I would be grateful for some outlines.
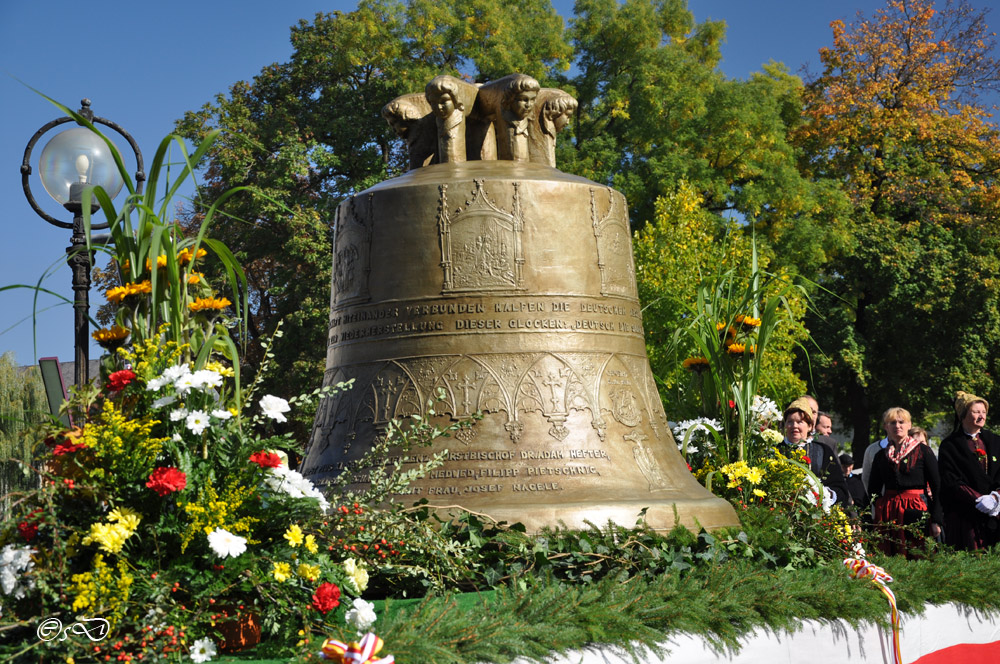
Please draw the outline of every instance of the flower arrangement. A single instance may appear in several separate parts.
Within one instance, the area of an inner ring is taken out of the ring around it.
[[[287,465],[288,452],[298,449],[288,436],[274,432],[300,398],[254,397],[255,386],[240,385],[238,345],[229,334],[245,325],[244,274],[225,245],[204,235],[215,204],[196,238],[185,238],[165,217],[176,180],[162,199],[156,194],[167,138],[152,165],[146,195],[132,194],[119,214],[101,189],[87,189],[84,196],[97,199],[109,220],[121,285],[110,289],[107,299],[117,307],[114,326],[94,332],[94,338],[109,352],[102,360],[103,385],[80,385],[63,407],[76,426],[67,429],[55,420],[36,433],[42,444],[32,472],[39,473],[41,487],[16,494],[12,515],[0,527],[0,660],[208,661],[231,642],[225,631],[236,622],[251,617],[278,651],[294,649],[298,631],[350,630],[344,615],[356,610],[356,625],[373,623],[371,607],[350,604],[367,589],[367,567],[334,545],[326,497],[307,479]],[[40,640],[34,636],[41,620],[54,619],[69,626],[80,616],[107,621],[110,637],[97,643],[83,638]],[[197,267],[217,259],[233,300],[221,297]],[[186,175],[213,135],[187,161]],[[312,395],[322,397],[348,386],[341,385]],[[90,124],[64,107],[80,124]]]

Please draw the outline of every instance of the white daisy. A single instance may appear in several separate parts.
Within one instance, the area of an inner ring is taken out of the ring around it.
[[[184,396],[193,388],[199,387],[193,375],[194,374],[184,374],[174,381],[174,386],[178,395]]]
[[[199,664],[210,661],[217,653],[216,647],[213,641],[206,637],[195,641],[190,649],[190,654],[192,661]]]
[[[208,542],[213,551],[221,558],[232,557],[237,557],[246,551],[247,546],[247,542],[246,538],[241,537],[221,528],[217,528],[208,534]]]
[[[186,420],[186,427],[196,435],[200,435],[209,425],[209,415],[203,411],[197,410],[188,413]]]
[[[227,420],[231,418],[232,414],[228,410],[222,409],[216,409],[211,412],[212,416],[220,420]]]
[[[169,416],[170,420],[174,422],[182,420],[186,418],[188,414],[187,410],[183,408],[179,408],[171,412]]]
[[[220,374],[211,370],[203,369],[195,372],[191,375],[192,377],[193,385],[201,389],[212,387],[219,387],[222,383],[222,378]]]

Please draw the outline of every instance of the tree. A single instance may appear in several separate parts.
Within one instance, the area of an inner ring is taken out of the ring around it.
[[[824,71],[806,86],[804,122],[793,135],[802,153],[801,169],[814,180],[837,181],[850,198],[849,238],[816,271],[825,290],[816,296],[822,314],[808,323],[827,355],[820,365],[821,392],[831,395],[854,429],[853,451],[857,454],[871,441],[874,419],[886,407],[903,404],[919,417],[948,410],[955,390],[963,388],[996,400],[1000,387],[995,380],[997,359],[984,350],[1000,343],[996,312],[1000,303],[1000,274],[995,259],[1000,239],[1000,184],[998,180],[1000,136],[986,109],[976,103],[976,94],[1000,81],[1000,66],[994,58],[995,38],[987,29],[984,16],[963,3],[936,9],[929,0],[890,0],[885,8],[847,28],[840,21],[832,23],[834,46],[820,50]]]
[[[47,400],[39,373],[35,367],[24,369],[17,366],[12,353],[0,354],[0,521],[9,506],[7,494],[11,491],[35,486],[36,478],[24,475],[24,467],[20,462],[31,463],[34,454],[31,438],[23,435],[29,428],[44,421],[48,410]]]

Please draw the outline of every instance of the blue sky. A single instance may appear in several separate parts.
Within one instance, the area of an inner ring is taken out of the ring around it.
[[[290,58],[289,28],[303,18],[310,19],[318,12],[351,11],[356,3],[339,0],[281,0],[277,2],[254,0],[174,0],[167,2],[0,0],[0,196],[5,203],[0,224],[3,250],[0,254],[0,284],[35,283],[50,266],[56,265],[44,286],[72,299],[70,270],[62,258],[71,232],[46,224],[29,206],[22,191],[19,169],[28,140],[43,124],[60,116],[59,111],[18,81],[22,81],[75,109],[88,96],[95,113],[121,125],[135,137],[148,162],[176,119],[210,101],[236,81],[250,79],[266,65]],[[723,19],[728,25],[721,69],[732,78],[745,78],[771,60],[783,62],[796,74],[807,63],[813,72],[819,71],[818,47],[832,44],[829,22],[838,19],[853,21],[858,10],[868,15],[884,3],[868,0],[817,2],[805,0],[688,0],[696,20]],[[57,355],[61,360],[73,360],[73,309],[44,296],[32,326],[33,295],[27,291],[0,292],[0,353],[12,350],[21,364],[33,363],[37,357]],[[53,216],[71,221],[69,214],[49,200],[35,174],[30,185],[37,200]],[[572,15],[572,0],[556,0],[555,7],[565,18]],[[38,157],[51,132],[35,147],[34,160]],[[975,7],[988,7],[993,0],[972,0]],[[990,25],[995,28],[1000,18],[994,14]],[[92,303],[101,301],[100,295],[92,294]],[[100,355],[95,346],[90,357]]]

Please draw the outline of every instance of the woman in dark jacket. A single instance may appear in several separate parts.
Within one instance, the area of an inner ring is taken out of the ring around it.
[[[958,424],[954,432],[942,441],[939,451],[939,463],[942,479],[941,496],[944,509],[946,526],[946,542],[956,548],[970,550],[986,548],[1000,541],[1000,437],[984,429],[989,404],[986,400],[960,391],[956,397],[955,408]]]
[[[874,522],[881,525],[886,538],[879,546],[885,553],[907,555],[920,546],[921,539],[899,527],[917,524],[926,514],[928,518],[927,533],[935,538],[941,535],[943,520],[942,509],[937,499],[940,494],[940,479],[938,463],[929,447],[908,435],[911,425],[911,414],[903,408],[895,407],[887,410],[883,417],[883,424],[887,434],[888,444],[886,448],[880,449],[873,460],[867,493],[874,495]]]

